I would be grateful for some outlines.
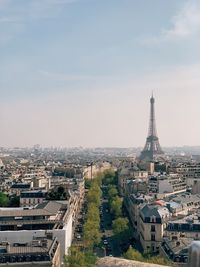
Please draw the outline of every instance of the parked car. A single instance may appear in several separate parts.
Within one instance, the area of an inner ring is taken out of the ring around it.
[[[81,235],[79,233],[78,235],[77,233],[76,238],[80,240],[81,239]]]
[[[108,242],[105,238],[103,242],[105,246],[106,244],[107,246]]]

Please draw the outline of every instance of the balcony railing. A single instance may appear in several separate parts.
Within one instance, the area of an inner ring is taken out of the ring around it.
[[[0,226],[9,225],[7,226],[12,225],[28,225],[43,224],[48,224],[63,223],[63,221],[59,220],[54,220],[42,219],[40,220],[16,220],[10,221],[12,220],[8,221],[0,221]]]

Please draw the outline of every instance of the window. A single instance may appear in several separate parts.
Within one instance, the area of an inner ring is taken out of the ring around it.
[[[151,225],[151,232],[155,232],[155,225]]]
[[[155,241],[155,234],[151,234],[151,241]]]
[[[174,241],[178,240],[178,237],[176,236],[172,236],[172,241]]]
[[[153,216],[151,217],[150,218],[150,222],[155,223],[156,222],[156,218],[157,217]]]

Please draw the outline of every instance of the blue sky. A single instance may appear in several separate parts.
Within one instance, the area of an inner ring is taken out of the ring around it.
[[[200,2],[196,0],[153,0],[16,0],[0,0],[0,92],[1,96],[0,115],[2,129],[0,135],[2,145],[14,145],[25,146],[37,143],[44,145],[67,146],[140,146],[144,144],[148,126],[149,106],[149,97],[153,89],[156,99],[157,122],[160,139],[162,146],[179,145],[200,145],[200,128],[197,122],[200,114],[200,76]]]

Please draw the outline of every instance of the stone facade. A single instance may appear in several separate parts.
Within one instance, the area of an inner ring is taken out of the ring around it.
[[[133,261],[122,259],[110,257],[107,257],[99,259],[96,265],[96,267],[162,267],[161,265],[153,264],[146,263]]]

